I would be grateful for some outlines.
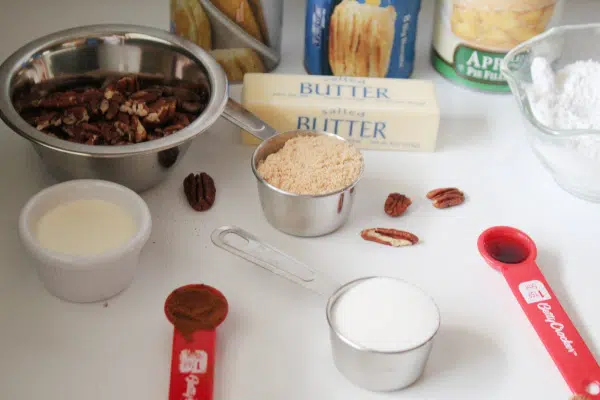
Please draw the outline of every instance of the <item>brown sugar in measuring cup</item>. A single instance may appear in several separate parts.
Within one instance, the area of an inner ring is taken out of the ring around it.
[[[228,313],[228,303],[224,295],[216,289],[210,286],[202,284],[185,285],[175,290],[166,298],[164,309],[167,319],[174,325],[169,396],[169,400],[212,400],[216,350],[216,329],[225,319]]]

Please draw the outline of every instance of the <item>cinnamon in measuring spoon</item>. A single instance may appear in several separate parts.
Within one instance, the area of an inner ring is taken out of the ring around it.
[[[171,294],[165,308],[167,316],[174,326],[176,330],[182,334],[186,340],[191,341],[194,332],[204,330],[212,330],[222,323],[226,316],[228,311],[228,304],[225,298],[209,286],[203,285],[195,285],[177,289]]]

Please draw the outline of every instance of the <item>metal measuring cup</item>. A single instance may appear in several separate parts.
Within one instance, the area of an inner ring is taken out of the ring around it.
[[[328,136],[343,142],[349,143],[346,139],[334,134],[321,131],[299,130],[280,133],[236,102],[230,99],[228,103],[228,112],[223,116],[231,122],[244,129],[254,136],[262,140],[252,155],[251,167],[256,179],[261,207],[268,222],[278,230],[291,235],[305,237],[313,237],[325,235],[333,232],[340,228],[348,219],[355,194],[355,188],[362,176],[364,169],[364,161],[359,175],[356,180],[346,187],[339,190],[321,195],[303,195],[287,192],[276,187],[265,181],[257,170],[259,163],[282,148],[287,140],[297,136]]]
[[[339,372],[355,385],[368,390],[377,392],[392,391],[404,388],[415,382],[423,373],[433,344],[433,340],[439,328],[439,312],[436,305],[438,326],[431,336],[423,340],[418,346],[400,351],[380,351],[364,347],[343,336],[335,325],[333,317],[334,307],[339,298],[355,286],[370,279],[381,278],[375,276],[362,278],[340,285],[327,276],[312,269],[299,261],[261,241],[253,235],[237,227],[226,226],[214,230],[210,238],[216,246],[268,270],[327,298],[326,313],[329,329],[334,363]],[[231,235],[242,239],[242,244],[232,242],[225,238]],[[390,277],[406,286],[414,288],[412,284]],[[429,296],[422,294],[435,304]]]

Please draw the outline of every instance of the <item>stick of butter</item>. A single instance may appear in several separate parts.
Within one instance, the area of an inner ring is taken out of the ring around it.
[[[435,151],[440,118],[440,113],[433,82],[425,80],[305,75],[294,75],[263,73],[247,73],[244,77],[242,105],[280,132],[296,130],[319,130],[337,134],[348,140],[360,149],[414,151]],[[261,141],[242,129],[242,142],[255,145]]]

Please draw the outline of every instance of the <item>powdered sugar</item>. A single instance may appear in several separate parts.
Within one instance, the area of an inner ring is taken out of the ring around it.
[[[575,62],[554,73],[548,61],[540,57],[536,57],[533,61],[531,67],[532,83],[527,91],[528,97],[534,116],[543,124],[552,129],[566,130],[579,129],[595,129],[600,130],[600,63],[592,60]]]
[[[562,187],[580,197],[600,201],[600,135],[593,130],[600,130],[600,62],[585,60],[574,62],[555,72],[545,58],[535,58],[531,65],[532,84],[525,88],[532,112],[535,118],[550,129],[561,130],[589,130],[591,133],[572,136],[565,136],[558,134],[554,137],[546,135],[531,135],[532,144],[538,155],[552,172],[555,179]]]
[[[573,146],[578,153],[587,158],[596,160],[600,160],[600,135],[586,135],[573,138]]]

